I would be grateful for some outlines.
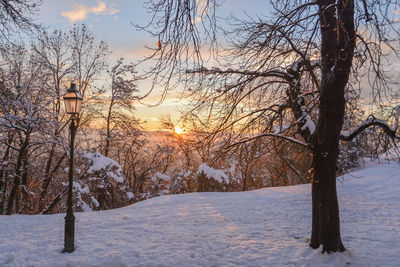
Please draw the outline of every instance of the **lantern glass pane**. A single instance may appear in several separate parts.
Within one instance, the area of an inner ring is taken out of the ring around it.
[[[81,109],[82,99],[80,95],[79,95],[75,92],[67,92],[67,93],[64,97],[64,99],[66,111],[69,114],[75,114],[79,113]]]
[[[69,106],[70,102],[71,101],[64,99],[66,113],[67,111],[68,115],[71,111],[70,104]]]
[[[82,99],[80,99],[78,98],[76,102],[76,107],[75,111],[76,113],[80,113],[82,106]]]

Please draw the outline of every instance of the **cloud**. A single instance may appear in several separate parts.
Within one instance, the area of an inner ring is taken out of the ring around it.
[[[61,15],[67,18],[70,22],[72,24],[78,21],[83,20],[87,17],[87,12],[88,14],[86,7],[84,6],[79,5],[73,10],[65,12],[62,12]]]
[[[104,1],[97,0],[97,4],[96,6],[88,7],[84,5],[80,4],[76,4],[74,9],[69,11],[62,12],[61,14],[62,16],[67,18],[71,24],[73,24],[79,21],[86,19],[89,14],[91,13],[97,15],[114,15],[120,11],[121,10],[119,10],[112,6],[107,6],[106,2]]]
[[[100,14],[104,13],[107,9],[106,4],[105,2],[98,1],[98,6],[93,7],[91,8],[91,12],[95,13],[96,14]]]

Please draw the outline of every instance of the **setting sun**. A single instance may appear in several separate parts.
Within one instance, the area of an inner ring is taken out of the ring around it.
[[[179,127],[180,126],[175,126],[174,128],[174,132],[179,135],[180,135],[186,132],[186,130]]]

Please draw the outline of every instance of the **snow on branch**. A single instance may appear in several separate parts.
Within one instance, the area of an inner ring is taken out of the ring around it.
[[[300,72],[303,65],[307,63],[312,67],[319,64],[319,61],[314,61],[312,62],[307,59],[300,58],[289,66],[287,72],[290,77],[289,81],[291,85],[287,90],[288,102],[291,109],[296,120],[299,132],[303,138],[308,143],[315,131],[315,124],[311,118],[307,109],[306,105],[305,98],[302,94],[299,88],[300,86]]]
[[[303,98],[302,96],[298,98],[297,102],[301,103],[299,104],[303,103],[300,107],[301,115],[297,122],[299,125],[302,131],[308,131],[310,136],[314,134],[315,130],[315,124],[308,113],[306,107],[304,103],[304,96]]]
[[[390,137],[393,138],[400,139],[400,135],[396,135],[398,121],[398,117],[396,117],[396,124],[394,128],[391,128],[386,121],[379,119],[375,118],[372,114],[366,120],[362,122],[362,124],[355,129],[349,132],[347,131],[342,131],[340,136],[340,140],[346,141],[350,141],[354,139],[357,136],[364,130],[372,126],[377,126],[381,127],[386,134]]]
[[[87,171],[88,174],[92,174],[98,171],[104,170],[106,174],[108,176],[113,178],[116,182],[123,183],[125,178],[124,178],[123,174],[122,169],[119,164],[110,158],[105,156],[104,156],[98,152],[93,153],[89,152],[83,155],[83,157],[87,159],[89,162],[90,166],[88,170]]]
[[[215,169],[211,167],[206,163],[202,163],[198,168],[197,173],[198,174],[204,173],[205,176],[210,179],[214,179],[216,181],[220,183],[229,183],[229,178],[225,172],[223,170]]]

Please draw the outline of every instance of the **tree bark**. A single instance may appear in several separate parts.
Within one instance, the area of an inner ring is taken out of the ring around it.
[[[52,144],[51,150],[50,150],[48,159],[46,164],[45,175],[41,195],[41,200],[40,200],[42,203],[42,200],[46,194],[46,192],[52,178],[51,174],[50,176],[50,171],[54,156],[56,147],[56,144]]]
[[[52,202],[46,209],[42,210],[41,214],[50,214],[55,206],[60,202],[63,197],[64,196],[65,196],[68,190],[68,187],[65,187],[57,196]]]
[[[4,212],[4,203],[6,198],[7,188],[7,181],[8,171],[4,169],[7,167],[3,166],[0,171],[0,214],[3,214]],[[2,162],[4,162],[8,160],[9,159],[10,149],[11,149],[10,146],[7,146],[6,150],[3,157]],[[10,135],[7,142],[10,145],[12,143],[14,136],[14,134]]]
[[[19,188],[21,183],[22,175],[22,167],[24,160],[24,159],[27,155],[28,146],[30,141],[30,134],[28,133],[25,137],[24,141],[21,147],[18,152],[19,153],[18,155],[16,167],[16,172],[14,177],[14,181],[10,194],[8,201],[6,213],[7,215],[11,215],[13,213],[14,199],[16,203],[16,210],[18,210],[20,201],[19,200]]]
[[[321,244],[323,252],[336,252],[345,250],[340,237],[340,227],[339,210],[336,186],[336,167],[339,150],[339,137],[343,123],[345,104],[344,93],[351,69],[355,43],[354,14],[354,0],[340,0],[337,4],[337,9],[333,8],[336,1],[331,0],[319,1],[320,9],[321,39],[321,58],[322,76],[320,90],[320,97],[318,123],[312,144],[313,157],[312,204],[312,233],[310,246],[317,249]]]
[[[67,154],[65,151],[64,153],[57,162],[53,169],[51,171],[48,175],[46,175],[42,188],[42,190],[40,198],[40,209],[43,209],[44,206],[46,201],[45,198],[50,184],[56,172],[61,166],[62,162],[63,162],[67,155]],[[46,172],[47,174],[47,171]]]
[[[111,131],[111,122],[112,110],[114,102],[114,99],[112,98],[109,106],[107,115],[106,124],[106,141],[104,154],[107,158],[110,149]],[[112,97],[114,97],[113,95]]]

